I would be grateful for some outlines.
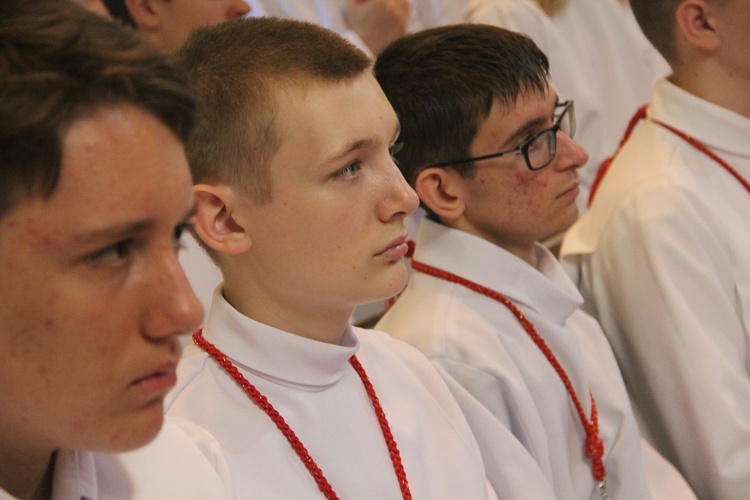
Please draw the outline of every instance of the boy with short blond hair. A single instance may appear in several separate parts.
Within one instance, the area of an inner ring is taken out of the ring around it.
[[[311,24],[268,18],[237,20],[196,33],[177,55],[181,65],[188,70],[203,107],[197,133],[189,149],[199,207],[196,232],[222,270],[225,283],[216,291],[206,327],[194,336],[197,345],[187,348],[179,371],[180,385],[171,398],[168,413],[188,417],[215,433],[228,457],[239,497],[255,492],[265,498],[412,498],[495,498],[488,486],[477,444],[456,402],[434,369],[416,350],[383,334],[349,326],[349,318],[356,305],[386,298],[402,289],[408,275],[402,258],[407,250],[404,219],[417,208],[417,198],[392,161],[399,137],[399,121],[374,78],[366,55],[332,32]],[[522,450],[506,432],[508,450]],[[521,455],[516,463],[509,462],[509,475],[525,461]],[[526,473],[524,477],[534,485],[536,476]]]

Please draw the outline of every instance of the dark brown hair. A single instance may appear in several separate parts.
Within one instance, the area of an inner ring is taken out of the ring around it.
[[[133,105],[154,116],[185,142],[193,128],[195,116],[195,102],[184,77],[161,55],[134,32],[90,12],[70,0],[4,0],[0,9],[0,179],[0,216],[22,200],[35,196],[48,197],[54,190],[58,181],[64,139],[71,124],[85,115],[103,107]]]
[[[471,144],[481,124],[488,116],[494,102],[498,101],[509,107],[513,107],[519,95],[526,92],[546,93],[549,81],[549,67],[547,58],[531,39],[524,35],[493,26],[477,24],[465,24],[436,28],[409,35],[393,42],[378,58],[375,65],[376,77],[400,119],[403,147],[396,157],[404,177],[413,186],[419,173],[431,164],[468,157]],[[464,176],[474,175],[475,166],[471,162],[452,167]]]

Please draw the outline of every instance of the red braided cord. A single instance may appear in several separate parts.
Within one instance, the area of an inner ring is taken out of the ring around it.
[[[244,377],[235,366],[217,347],[202,336],[202,330],[198,329],[192,336],[195,344],[209,354],[235,381],[246,393],[253,402],[269,416],[288,441],[316,482],[320,490],[328,500],[339,500],[337,495],[319,467],[300,440],[284,419],[263,394]],[[404,500],[412,500],[405,471],[402,464],[399,450],[385,415],[373,386],[356,356],[351,356],[350,362],[361,379],[372,404],[385,439],[392,462]]]
[[[629,138],[638,122],[645,118],[648,105],[644,105],[638,109],[630,121],[615,153],[610,157],[605,159],[598,168],[593,182],[591,188],[588,201],[588,206],[590,207],[601,182],[608,171],[611,164],[625,143]]]
[[[722,158],[712,151],[707,148],[703,143],[691,136],[662,122],[652,118],[652,121],[668,130],[684,140],[692,146],[712,159],[726,170],[749,192],[750,192],[750,183],[738,172],[732,167]]]
[[[598,412],[593,394],[590,394],[592,408],[590,422],[586,417],[583,407],[567,374],[547,344],[537,331],[534,326],[516,306],[508,298],[497,292],[459,276],[412,259],[412,268],[417,271],[464,286],[476,292],[489,297],[505,305],[514,315],[532,340],[542,352],[559,376],[571,398],[578,414],[586,435],[585,445],[584,449],[587,457],[592,460],[592,475],[596,481],[602,482],[607,473],[603,463],[604,445],[599,435]]]
[[[651,121],[673,133],[704,154],[713,160],[726,170],[731,175],[750,193],[750,182],[746,179],[735,169],[722,158],[705,146],[702,142],[687,134],[673,127],[651,117]],[[646,112],[647,106],[642,106],[632,118],[615,154],[611,157],[603,161],[597,171],[589,196],[588,205],[591,206],[596,192],[600,184],[607,172],[612,162],[630,136],[636,124],[641,120],[646,118]]]
[[[412,496],[397,444],[393,436],[385,414],[380,404],[379,400],[372,384],[364,369],[356,357],[352,355],[350,362],[355,370],[359,375],[364,385],[369,396],[388,447],[389,452],[404,500],[411,500]]]

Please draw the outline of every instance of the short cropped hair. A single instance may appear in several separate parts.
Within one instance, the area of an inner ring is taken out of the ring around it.
[[[546,56],[527,36],[489,25],[473,24],[461,24],[427,30],[396,40],[379,56],[375,64],[376,77],[397,114],[401,124],[401,140],[404,146],[395,157],[406,180],[413,186],[419,173],[430,165],[445,161],[469,157],[470,146],[480,126],[488,116],[494,102],[498,101],[511,108],[520,94],[535,92],[546,94],[549,82],[549,64]],[[474,176],[475,164],[467,163],[451,167],[465,177]]]
[[[676,60],[675,48],[675,15],[677,7],[684,0],[631,0],[631,8],[641,30],[651,43],[671,65]]]
[[[0,12],[0,176],[0,216],[22,201],[34,197],[48,198],[55,190],[60,173],[64,138],[71,124],[101,108],[133,105],[157,118],[185,143],[194,125],[196,104],[185,78],[157,51],[133,32],[90,12],[70,0],[3,0]]]
[[[651,43],[672,66],[678,59],[675,46],[676,34],[676,11],[678,7],[684,0],[629,0],[634,15],[643,33]],[[724,5],[729,0],[706,0],[717,5]]]
[[[316,82],[341,82],[353,79],[371,69],[371,61],[363,52],[333,32],[313,24],[297,21],[263,17],[236,19],[212,27],[196,29],[176,55],[177,63],[186,70],[199,100],[199,117],[195,135],[188,144],[187,152],[195,183],[221,183],[241,188],[258,204],[269,202],[272,196],[269,172],[270,163],[283,139],[278,126],[277,105],[285,90],[304,87]]]

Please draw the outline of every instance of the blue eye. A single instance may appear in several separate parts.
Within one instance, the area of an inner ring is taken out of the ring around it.
[[[361,169],[362,168],[360,160],[355,160],[342,169],[338,170],[333,174],[333,178],[346,180],[355,178]]]

